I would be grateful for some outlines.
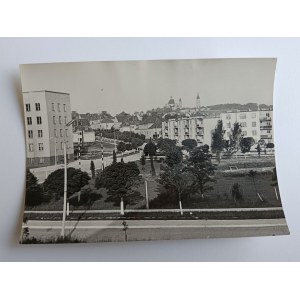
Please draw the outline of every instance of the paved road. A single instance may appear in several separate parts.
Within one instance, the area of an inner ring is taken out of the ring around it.
[[[285,219],[260,219],[258,220],[127,220],[128,228],[127,233],[128,237],[128,241],[145,240],[167,240],[171,239],[196,238],[233,237],[259,236],[289,234],[288,228]],[[118,220],[105,221],[103,220],[95,221],[66,221],[66,234],[70,234],[74,237],[81,239],[87,242],[111,242],[124,241],[124,234],[122,221]],[[24,226],[29,228],[30,235],[40,239],[45,239],[59,236],[61,227],[61,221],[30,221]]]
[[[31,169],[31,171],[38,179],[40,184],[41,183],[45,180],[49,174],[50,174],[57,169],[62,168],[64,167],[63,163],[62,165],[53,166],[49,166],[38,168]],[[124,162],[136,161],[140,159],[140,153],[134,153],[134,154],[126,156],[123,157]],[[90,172],[90,164],[91,160],[81,160],[81,168],[83,171]],[[109,157],[104,157],[103,161],[105,167],[111,164],[113,159],[112,156],[107,156]],[[102,160],[101,159],[93,159],[95,166],[96,169],[101,169]],[[69,167],[79,168],[79,164],[78,161],[73,161],[68,164],[68,168]],[[118,160],[120,160],[119,156],[118,155]]]

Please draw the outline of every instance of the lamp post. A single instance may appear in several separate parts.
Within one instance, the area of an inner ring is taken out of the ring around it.
[[[64,153],[64,190],[63,207],[63,211],[62,224],[61,233],[61,237],[64,238],[65,234],[65,223],[66,219],[67,201],[67,141],[65,140],[63,144],[65,146],[63,147]],[[70,122],[65,125],[65,128],[67,128],[76,120],[71,120]]]

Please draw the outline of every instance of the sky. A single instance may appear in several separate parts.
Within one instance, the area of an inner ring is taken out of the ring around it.
[[[276,58],[252,58],[248,59],[207,59],[169,60],[102,62],[88,62],[33,64],[21,65],[22,92],[45,90],[70,93],[71,103],[71,109],[81,113],[89,112],[96,113],[105,110],[113,114],[125,111],[131,113],[138,111],[146,111],[153,108],[162,107],[168,102],[171,96],[177,101],[181,98],[184,107],[195,107],[198,92],[201,100],[201,106],[207,106],[216,104],[235,103],[245,104],[251,102],[269,105],[273,104],[273,88],[276,64]]]

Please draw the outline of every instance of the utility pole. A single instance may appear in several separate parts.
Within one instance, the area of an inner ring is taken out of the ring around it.
[[[66,219],[67,201],[67,141],[65,140],[63,144],[64,146],[64,185],[64,189],[63,208],[63,215],[62,220],[61,237],[64,238],[65,236],[65,225]],[[65,125],[66,130],[75,120],[71,120],[70,122]]]
[[[65,227],[66,215],[67,197],[67,167],[66,156],[67,158],[66,151],[66,142],[64,142],[64,177],[64,190],[63,207],[63,217],[62,222],[61,237],[64,238],[65,234]]]
[[[146,208],[149,209],[149,204],[148,189],[148,183],[146,179],[145,180],[145,192],[146,204]]]

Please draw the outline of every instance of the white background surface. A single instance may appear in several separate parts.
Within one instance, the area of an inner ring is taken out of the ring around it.
[[[297,196],[300,182],[299,142],[300,124],[299,120],[300,112],[299,92],[300,88],[300,39],[260,39],[215,38],[129,39],[60,39],[4,39],[0,40],[0,104],[1,136],[0,159],[1,172],[0,189],[0,261],[7,261],[300,261],[300,202]],[[17,245],[20,228],[23,205],[23,193],[25,182],[25,147],[19,71],[18,65],[24,63],[108,60],[172,59],[181,58],[220,58],[223,57],[278,57],[274,92],[276,157],[280,191],[288,224],[291,232],[291,236],[225,239],[168,241],[95,244],[69,245]]]

